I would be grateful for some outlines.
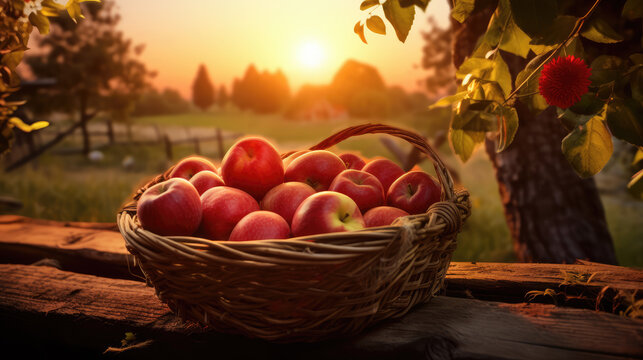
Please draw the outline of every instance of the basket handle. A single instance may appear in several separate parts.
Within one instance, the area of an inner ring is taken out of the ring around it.
[[[426,139],[418,134],[410,131],[382,124],[364,124],[347,128],[336,133],[310,148],[310,150],[324,150],[345,140],[351,137],[367,134],[376,134],[378,133],[391,135],[405,140],[414,146],[424,154],[432,161],[446,200],[454,201],[455,197],[453,180],[448,170],[438,155],[428,143]]]

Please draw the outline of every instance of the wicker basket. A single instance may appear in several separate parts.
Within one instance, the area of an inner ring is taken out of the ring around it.
[[[136,217],[136,201],[146,188],[166,179],[167,173],[158,176],[136,193],[132,202],[125,206],[118,216],[118,226],[125,240],[127,249],[134,255],[149,284],[155,287],[157,296],[182,318],[205,324],[217,331],[240,334],[279,342],[316,341],[337,336],[355,334],[380,320],[402,316],[416,304],[426,302],[440,290],[456,243],[456,236],[471,209],[466,190],[454,191],[453,182],[445,166],[423,137],[412,132],[384,125],[367,124],[348,128],[310,148],[325,149],[353,136],[365,134],[382,133],[401,138],[411,143],[432,160],[442,189],[442,200],[429,208],[426,214],[414,215],[398,219],[394,225],[351,232],[325,234],[282,240],[262,240],[242,242],[214,241],[191,237],[161,236],[142,229]]]

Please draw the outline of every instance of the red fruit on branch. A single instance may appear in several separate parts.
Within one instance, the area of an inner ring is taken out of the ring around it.
[[[564,109],[571,106],[580,100],[581,96],[586,93],[591,82],[589,78],[591,74],[591,70],[582,59],[570,55],[566,57],[559,57],[544,65],[539,81],[539,91],[549,105],[556,106]]]

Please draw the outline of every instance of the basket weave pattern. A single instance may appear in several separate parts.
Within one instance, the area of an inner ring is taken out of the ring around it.
[[[412,132],[388,126],[367,124],[348,128],[310,148],[325,149],[353,136],[372,133],[384,133],[407,140],[432,160],[442,189],[442,201],[431,206],[427,213],[400,218],[391,226],[365,229],[360,231],[317,235],[281,240],[264,240],[240,242],[214,241],[192,237],[160,236],[142,229],[136,217],[136,201],[147,188],[166,179],[168,172],[159,175],[135,194],[134,199],[118,216],[118,225],[128,249],[135,257],[148,282],[156,289],[157,296],[182,318],[199,322],[221,332],[235,333],[281,342],[316,341],[331,337],[355,334],[377,321],[402,316],[415,305],[427,301],[441,289],[452,254],[456,246],[456,236],[470,211],[469,197],[465,190],[454,191],[452,179],[441,160],[422,137]]]

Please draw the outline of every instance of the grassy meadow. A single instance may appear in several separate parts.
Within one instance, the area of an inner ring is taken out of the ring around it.
[[[23,201],[24,207],[14,213],[26,216],[59,220],[113,222],[119,208],[136,188],[169,166],[162,145],[131,146],[127,144],[102,148],[103,160],[91,161],[78,154],[56,154],[53,150],[39,158],[37,162],[10,173],[0,173],[0,196],[10,196]],[[318,122],[295,122],[276,115],[263,116],[239,112],[213,113],[209,112],[167,116],[145,117],[134,119],[134,141],[153,125],[170,136],[182,133],[211,137],[217,127],[228,133],[262,135],[275,142],[282,151],[303,149],[348,126],[364,123],[364,120],[350,118]],[[454,158],[448,146],[444,145],[438,151],[444,160],[458,171],[463,184],[471,192],[474,209],[459,238],[459,243],[454,258],[458,261],[494,261],[507,262],[515,260],[492,168],[484,153],[479,150],[468,163],[462,164]],[[618,258],[622,265],[643,267],[643,230],[640,226],[640,216],[643,205],[627,198],[604,196],[603,200],[608,216],[608,223],[614,238]],[[373,121],[415,129],[430,137],[448,121],[447,113],[439,112]],[[369,135],[348,140],[338,145],[336,150],[356,150],[369,157],[378,155],[393,158],[379,140],[380,135]],[[193,145],[178,145],[173,148],[173,161],[194,153]],[[218,160],[215,142],[201,143],[202,155]],[[56,149],[77,146],[77,137],[59,145]],[[121,164],[126,157],[132,157],[133,163],[126,169]],[[430,163],[426,161],[421,166],[428,171],[432,171]],[[234,139],[226,139],[225,148],[229,147]]]

